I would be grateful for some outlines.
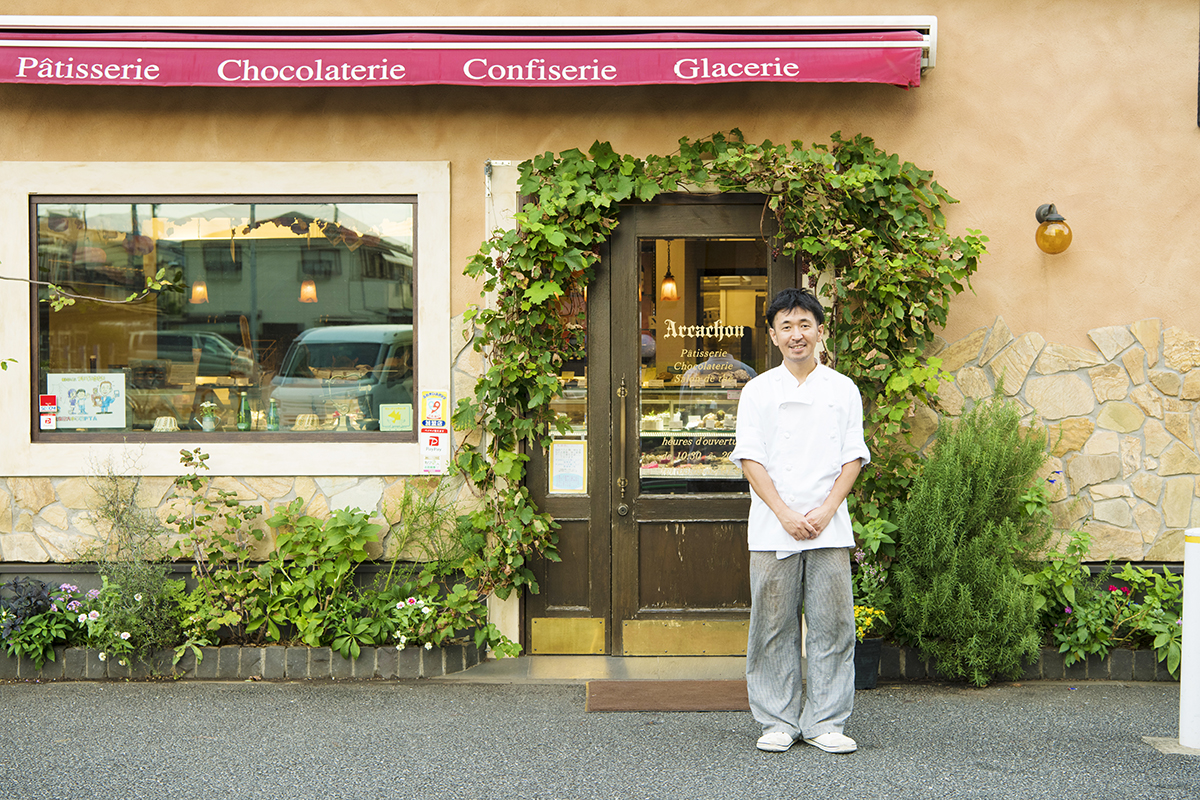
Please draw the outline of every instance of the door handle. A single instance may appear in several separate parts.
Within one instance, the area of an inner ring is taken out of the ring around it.
[[[620,384],[616,392],[619,418],[618,431],[617,460],[617,476],[616,483],[620,493],[621,500],[624,501],[628,483],[626,475],[627,403],[628,390],[625,376],[622,374]],[[628,507],[622,502],[621,506],[625,508],[625,512],[618,511],[623,515],[628,513]]]

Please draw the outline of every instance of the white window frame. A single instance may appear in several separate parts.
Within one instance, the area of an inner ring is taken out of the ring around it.
[[[0,242],[0,275],[24,281],[29,278],[32,252],[29,217],[31,195],[326,195],[416,195],[418,206],[416,240],[420,302],[416,315],[418,357],[421,369],[419,390],[449,392],[451,384],[450,321],[450,173],[449,162],[0,162],[0,216],[7,224]],[[0,376],[0,475],[7,477],[65,477],[91,474],[94,464],[119,463],[132,454],[141,473],[152,477],[180,475],[179,450],[200,447],[209,455],[213,473],[240,476],[345,476],[421,474],[423,465],[419,443],[371,442],[355,436],[353,442],[311,442],[247,443],[206,441],[202,432],[186,442],[156,443],[151,434],[126,443],[33,442],[31,433],[39,415],[33,398],[31,301],[28,284],[0,280],[0,358],[16,358]]]

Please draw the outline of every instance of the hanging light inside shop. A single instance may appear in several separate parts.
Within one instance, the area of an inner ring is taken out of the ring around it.
[[[667,269],[661,285],[660,298],[663,301],[678,301],[678,289],[676,281],[671,271],[671,240],[666,240],[667,260]]]
[[[191,289],[191,294],[189,302],[192,304],[204,304],[209,302],[206,282],[202,280],[193,282]]]
[[[300,291],[299,302],[304,303],[317,303],[318,301],[315,283],[314,279],[306,279],[301,283]]]
[[[1057,212],[1054,204],[1042,204],[1037,210],[1035,215],[1037,220],[1040,224],[1036,232],[1036,243],[1041,250],[1048,254],[1058,254],[1063,252],[1070,246],[1072,239],[1072,231],[1065,221],[1064,217]]]

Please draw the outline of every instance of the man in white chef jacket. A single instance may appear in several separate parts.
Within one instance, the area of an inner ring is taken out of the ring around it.
[[[748,523],[752,601],[746,669],[750,707],[763,732],[756,747],[767,752],[784,752],[800,739],[830,753],[849,753],[857,749],[856,742],[842,732],[853,708],[855,635],[850,560],[854,540],[846,499],[860,471],[871,459],[864,440],[862,398],[853,381],[818,362],[816,353],[824,332],[824,311],[818,299],[802,289],[784,289],[772,301],[765,314],[770,337],[783,355],[783,364],[754,378],[743,388],[737,414],[736,446],[729,458],[740,465],[750,485],[752,500]],[[801,610],[807,624],[807,698],[801,675]]]

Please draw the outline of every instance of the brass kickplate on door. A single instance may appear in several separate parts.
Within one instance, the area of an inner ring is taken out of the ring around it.
[[[628,620],[623,622],[623,654],[629,656],[686,655],[741,656],[746,654],[748,634],[748,620]]]
[[[531,619],[530,644],[530,653],[540,655],[599,654],[605,653],[605,620],[601,618],[556,618],[535,618]]]

